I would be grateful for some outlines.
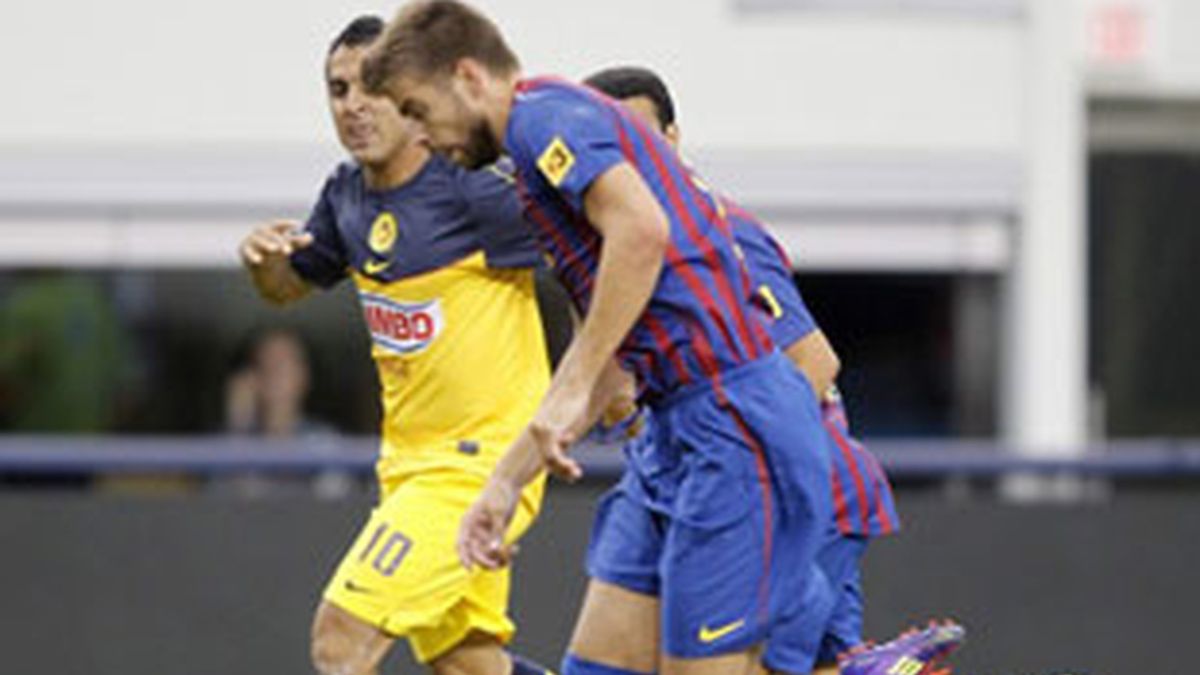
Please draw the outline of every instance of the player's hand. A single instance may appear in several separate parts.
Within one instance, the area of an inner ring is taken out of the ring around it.
[[[313,235],[303,230],[299,223],[292,221],[275,221],[253,230],[240,244],[239,253],[244,265],[248,267],[257,267],[272,258],[285,258],[297,250],[307,247],[313,243]]]
[[[461,521],[457,545],[460,561],[469,569],[477,565],[487,569],[498,569],[509,564],[516,552],[515,544],[505,545],[504,536],[512,519],[519,497],[519,490],[512,485],[493,479],[487,485]]]
[[[623,443],[636,437],[644,426],[643,412],[638,406],[635,400],[629,397],[619,396],[614,399],[603,412],[600,419],[593,425],[587,436],[593,442],[605,444]]]
[[[568,451],[586,429],[590,392],[578,388],[564,387],[548,394],[529,426],[529,432],[548,470],[563,480],[574,482],[582,476],[582,470],[578,463],[567,455]]]

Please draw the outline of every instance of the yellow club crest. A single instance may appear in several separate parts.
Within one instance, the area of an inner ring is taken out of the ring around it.
[[[389,212],[385,211],[378,215],[372,225],[369,233],[368,242],[369,247],[377,254],[384,254],[390,251],[394,245],[398,234],[398,226],[395,217]]]
[[[570,171],[576,161],[575,157],[561,137],[556,136],[547,147],[537,161],[537,165],[548,181],[555,187],[559,187]]]

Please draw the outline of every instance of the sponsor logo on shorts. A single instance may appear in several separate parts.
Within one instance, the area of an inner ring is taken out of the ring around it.
[[[360,297],[366,323],[374,343],[384,349],[401,354],[411,354],[423,351],[439,336],[445,326],[440,301],[436,299],[421,303],[402,303],[383,296],[361,292]]]
[[[733,633],[744,626],[746,620],[740,619],[733,622],[714,628],[703,626],[699,629],[698,636],[699,641],[706,644],[711,643]]]

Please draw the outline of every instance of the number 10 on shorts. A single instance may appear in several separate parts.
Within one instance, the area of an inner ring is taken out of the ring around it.
[[[409,538],[400,532],[392,529],[388,523],[382,523],[375,530],[366,546],[358,558],[359,562],[365,562],[375,551],[372,565],[382,576],[389,577],[394,574],[411,548],[412,542]]]

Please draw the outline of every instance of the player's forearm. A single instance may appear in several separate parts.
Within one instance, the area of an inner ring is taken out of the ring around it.
[[[563,382],[572,381],[592,389],[606,366],[611,362],[619,346],[645,309],[660,275],[665,254],[667,235],[665,227],[652,220],[627,227],[610,228],[605,236],[591,304],[582,325],[563,359],[558,372]]]
[[[535,479],[541,472],[544,467],[543,459],[535,444],[528,428],[526,428],[509,448],[493,470],[491,481],[513,491],[518,491]]]
[[[260,296],[272,304],[281,305],[287,304],[303,298],[308,294],[310,287],[294,270],[286,258],[274,258],[265,261],[261,264],[247,266],[253,283]]]
[[[840,360],[822,331],[815,330],[786,348],[786,354],[805,375],[819,400],[831,389],[840,370]]]

